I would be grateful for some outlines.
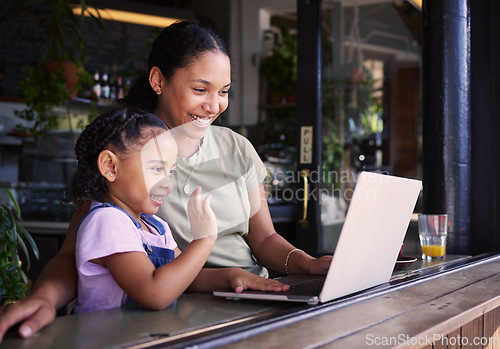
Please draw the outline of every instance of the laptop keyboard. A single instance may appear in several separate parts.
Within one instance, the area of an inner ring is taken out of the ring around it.
[[[292,285],[289,290],[283,293],[290,295],[295,295],[314,296],[319,295],[324,285],[325,279],[319,279],[313,280],[300,284]]]

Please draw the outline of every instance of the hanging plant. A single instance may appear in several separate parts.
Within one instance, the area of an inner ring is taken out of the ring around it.
[[[25,38],[34,37],[39,53],[40,61],[37,65],[25,67],[26,77],[20,82],[19,89],[26,99],[27,108],[16,112],[16,116],[25,120],[30,121],[29,126],[17,125],[16,133],[23,135],[37,136],[55,127],[59,116],[53,113],[53,109],[76,95],[82,84],[93,82],[91,75],[83,68],[87,60],[86,45],[83,34],[85,27],[85,12],[89,13],[92,20],[102,31],[107,33],[107,27],[100,16],[99,8],[87,4],[85,0],[74,2],[70,0],[28,0],[14,2],[0,19],[4,23],[21,20],[27,23],[21,41]],[[95,11],[88,12],[89,8]]]

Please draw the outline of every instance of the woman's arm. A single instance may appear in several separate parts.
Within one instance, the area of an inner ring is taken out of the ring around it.
[[[3,306],[0,310],[0,342],[6,331],[15,324],[21,322],[18,332],[21,337],[29,337],[54,320],[57,309],[67,304],[76,297],[77,283],[77,274],[75,262],[75,233],[79,223],[83,217],[88,211],[90,203],[85,203],[73,216],[70,222],[66,237],[60,250],[57,255],[50,260],[44,267],[29,295],[25,298],[7,306]]]
[[[254,256],[264,265],[272,269],[284,272],[288,269],[289,274],[325,274],[328,270],[332,256],[324,256],[320,258],[315,258],[300,250],[289,253],[296,248],[288,242],[280,235],[275,231],[270,214],[267,202],[267,195],[262,182],[258,187],[249,193],[250,202],[252,206],[258,205],[256,212],[250,219],[249,226],[250,230],[246,240],[250,247]],[[288,267],[285,270],[285,263],[288,255]]]

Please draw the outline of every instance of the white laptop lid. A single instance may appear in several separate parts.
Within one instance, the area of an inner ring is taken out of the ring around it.
[[[215,290],[213,295],[229,298],[240,298],[282,301],[305,302],[312,304],[328,301],[388,282],[392,274],[398,254],[404,239],[421,187],[421,181],[369,172],[361,172],[358,176],[353,196],[350,200],[350,204],[325,282],[319,295],[299,295],[294,292],[270,292],[246,290],[241,293],[236,293],[232,290]],[[288,284],[302,283],[312,280],[318,280],[318,276],[291,275],[277,279]]]
[[[321,303],[371,287],[384,283],[389,281],[400,249],[404,239],[421,187],[421,181],[369,172],[361,172],[358,176],[348,211],[333,257],[320,298]]]

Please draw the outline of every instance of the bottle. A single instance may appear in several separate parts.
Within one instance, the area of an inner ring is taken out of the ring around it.
[[[127,78],[124,85],[124,95],[127,95],[129,91],[131,86],[131,82],[130,78]]]
[[[94,74],[94,84],[92,88],[92,99],[96,100],[100,98],[101,96],[101,88],[99,72],[97,70]]]
[[[102,80],[101,95],[103,99],[109,99],[110,97],[110,87],[108,79],[108,75],[105,71],[102,76]]]
[[[113,101],[117,100],[117,74],[118,76],[117,70],[117,66],[115,65],[113,65],[111,69],[111,74],[109,79],[110,91],[110,96],[109,98]]]
[[[122,77],[119,75],[118,74],[117,81],[117,99],[119,100],[123,98],[124,98],[124,89]]]

